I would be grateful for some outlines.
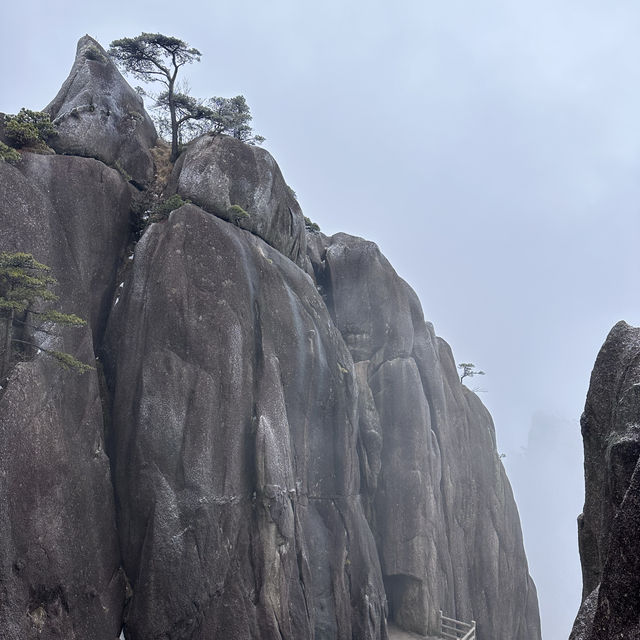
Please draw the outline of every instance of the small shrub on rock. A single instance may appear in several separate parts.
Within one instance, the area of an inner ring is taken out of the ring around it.
[[[21,156],[19,152],[0,141],[0,161],[8,162],[10,164],[16,164],[21,161]]]
[[[105,63],[108,61],[106,57],[98,48],[94,46],[90,46],[85,50],[84,55],[86,59],[103,63]]]
[[[48,114],[27,109],[22,108],[17,115],[10,115],[5,118],[5,136],[10,145],[16,148],[30,147],[33,148],[47,148],[47,143],[52,137],[56,135],[56,130],[51,122]]]
[[[310,220],[308,217],[304,216],[305,226],[305,228],[309,231],[315,232],[319,232],[320,230],[320,226],[316,223]]]
[[[229,207],[227,211],[228,217],[229,215],[229,220],[235,224],[239,224],[240,221],[250,217],[247,211],[243,209],[240,205],[234,204]]]
[[[159,222],[167,219],[171,212],[191,202],[190,200],[184,200],[179,194],[175,194],[161,202],[157,203],[142,216],[143,222],[145,229],[150,223]]]

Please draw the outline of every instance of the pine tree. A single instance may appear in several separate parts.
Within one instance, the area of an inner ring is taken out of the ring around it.
[[[66,352],[48,349],[38,344],[30,337],[29,328],[51,335],[56,335],[54,329],[58,326],[83,326],[87,323],[76,315],[63,313],[55,309],[39,310],[34,309],[37,303],[58,301],[58,297],[50,289],[57,282],[50,274],[51,268],[39,262],[30,254],[19,252],[12,253],[2,252],[0,256],[0,319],[3,325],[4,342],[0,357],[0,380],[4,379],[19,348],[30,347],[53,359],[61,368],[74,370],[81,373],[93,368]]]
[[[474,363],[458,363],[458,368],[462,369],[463,372],[460,378],[461,383],[465,377],[472,377],[478,375],[485,375],[485,371],[476,371]]]
[[[169,112],[171,133],[171,162],[175,162],[179,154],[178,135],[179,128],[178,121],[178,98],[176,94],[176,81],[179,69],[186,64],[199,61],[201,56],[199,51],[178,38],[157,33],[143,33],[133,38],[124,38],[113,41],[110,46],[109,55],[118,65],[133,76],[146,82],[160,82],[166,86],[166,105]]]

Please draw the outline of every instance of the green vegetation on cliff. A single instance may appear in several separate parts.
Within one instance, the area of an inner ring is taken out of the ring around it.
[[[35,308],[41,302],[54,302],[59,299],[50,289],[57,282],[50,274],[50,268],[34,259],[32,254],[19,252],[12,253],[2,252],[0,256],[0,314],[2,318],[3,332],[2,351],[0,357],[0,380],[5,378],[13,360],[20,357],[25,358],[40,351],[65,369],[72,369],[81,373],[93,368],[63,351],[45,348],[36,342],[33,336],[34,331],[56,336],[54,329],[58,326],[82,326],[87,323],[76,315],[63,313],[55,309],[41,310]]]
[[[143,33],[133,38],[124,38],[113,41],[110,46],[109,54],[124,71],[145,82],[159,82],[167,88],[156,95],[149,94],[155,101],[154,107],[162,114],[155,119],[161,134],[171,138],[171,161],[175,163],[183,143],[205,133],[215,135],[224,133],[251,144],[260,144],[265,138],[254,133],[249,123],[252,117],[244,96],[239,95],[232,98],[212,97],[205,102],[190,95],[185,85],[179,86],[177,78],[180,67],[200,60],[202,53],[178,38],[157,33]],[[147,94],[143,89],[138,89],[143,95]]]

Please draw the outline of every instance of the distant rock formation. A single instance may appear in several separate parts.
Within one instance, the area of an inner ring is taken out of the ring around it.
[[[478,639],[540,640],[536,590],[528,574],[516,507],[496,448],[492,420],[477,396],[460,383],[451,351],[424,319],[417,297],[372,243],[343,233],[330,237],[304,230],[304,219],[273,158],[267,152],[224,137],[197,139],[177,162],[167,190],[192,201],[148,227],[130,255],[129,215],[154,172],[146,161],[153,135],[127,136],[109,117],[83,123],[95,141],[76,153],[98,158],[25,154],[17,168],[0,163],[0,250],[28,250],[56,271],[63,310],[85,314],[90,323],[84,331],[63,333],[64,349],[88,361],[96,358],[96,371],[80,377],[62,372],[39,356],[15,366],[0,397],[0,629],[7,640],[67,638],[113,640],[124,625],[126,639],[386,640],[388,619],[407,631],[433,632],[438,610],[478,624]],[[131,97],[112,63],[94,59],[97,42],[82,38],[74,69],[92,85],[96,62],[109,72],[90,104]],[[107,164],[118,162],[134,177],[136,186]],[[228,213],[233,204],[248,212],[241,220]],[[109,113],[126,113],[126,104],[115,103]],[[100,149],[120,149],[108,160]]]
[[[613,327],[599,353],[593,370],[584,413],[581,420],[585,454],[585,506],[578,520],[580,551],[583,573],[583,601],[570,640],[635,640],[640,637],[640,517],[640,474],[638,462],[640,455],[640,329],[620,322]]]

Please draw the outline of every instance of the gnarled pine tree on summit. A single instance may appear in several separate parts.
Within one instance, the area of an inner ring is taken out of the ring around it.
[[[184,87],[178,88],[177,77],[179,69],[186,64],[200,60],[201,52],[177,38],[160,34],[143,33],[134,38],[122,38],[111,43],[109,54],[124,71],[145,82],[160,82],[167,88],[155,96],[155,108],[168,112],[169,117],[154,118],[161,134],[168,133],[171,139],[171,149],[170,162],[176,162],[184,136],[188,139],[206,133],[213,135],[224,133],[250,144],[260,144],[265,138],[254,133],[250,124],[252,117],[244,96],[240,95],[230,98],[213,97],[204,101],[189,95]]]
[[[143,33],[133,38],[124,38],[113,41],[110,46],[109,55],[126,71],[130,73],[135,77],[146,82],[160,82],[166,86],[166,105],[169,111],[171,127],[171,153],[170,160],[174,163],[179,154],[176,82],[179,69],[186,64],[200,60],[201,54],[197,49],[191,48],[184,41],[174,37],[156,33]]]

